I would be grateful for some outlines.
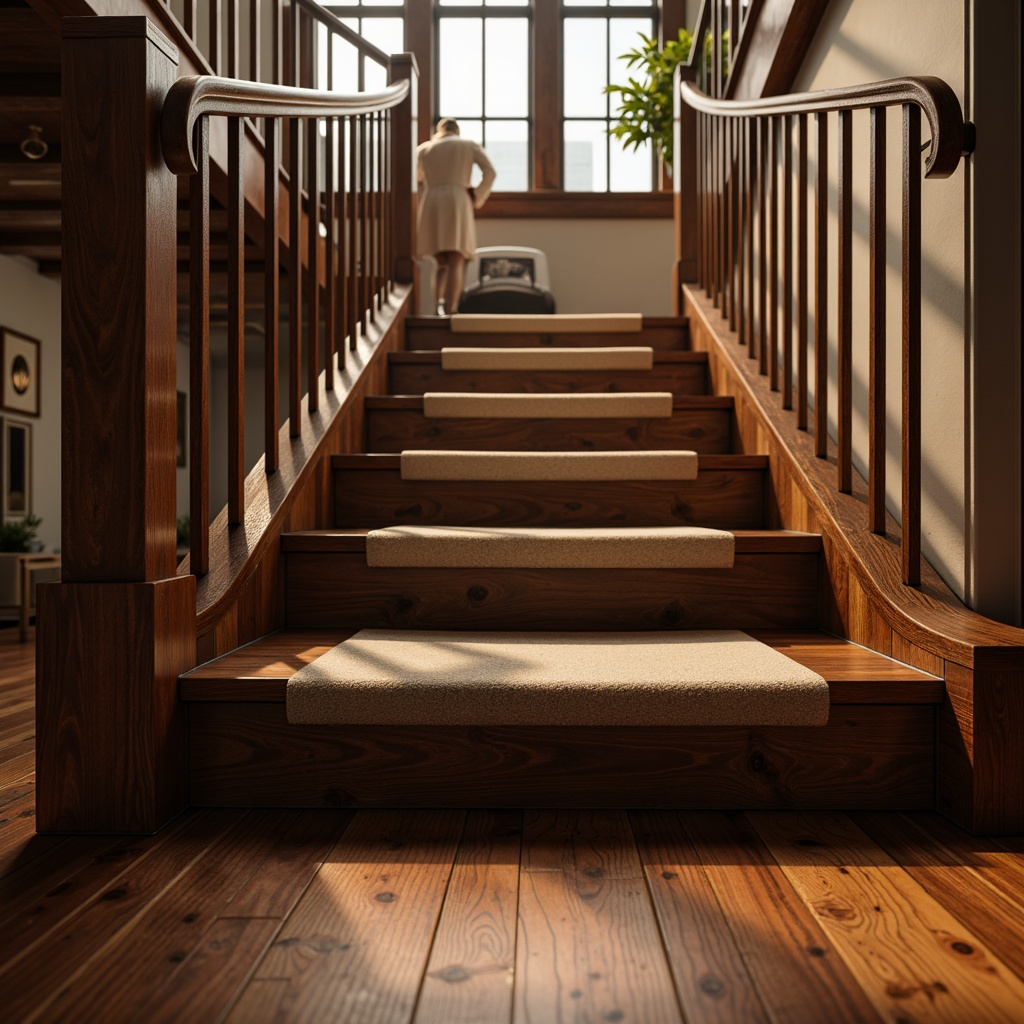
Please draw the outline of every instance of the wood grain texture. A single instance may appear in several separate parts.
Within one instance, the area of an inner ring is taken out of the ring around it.
[[[470,811],[452,872],[416,1006],[413,1024],[475,1024],[482,1021],[507,1021],[511,1018],[515,961],[522,813],[518,811]]]
[[[963,1012],[949,992],[965,993],[979,1020],[1013,1022],[1024,1012],[1024,985],[983,941],[964,927],[949,911],[908,877],[891,858],[879,852],[851,821],[840,814],[811,821],[798,814],[783,816],[761,813],[749,817],[781,865],[784,873],[805,902],[814,909],[824,931],[882,1018],[892,1019],[907,1015],[919,1019],[960,1022]]]
[[[658,351],[687,349],[687,325],[684,318],[649,317],[644,316],[642,333],[625,334],[612,332],[562,333],[555,334],[520,332],[513,334],[480,332],[452,334],[446,317],[410,317],[407,323],[409,349],[415,351],[437,351],[444,347],[563,347],[620,346],[634,343],[646,345]]]
[[[857,984],[812,908],[806,905],[776,860],[743,816],[706,813],[681,816],[683,827],[703,866],[721,908],[731,924],[735,939],[770,1020],[807,1024],[825,1020],[858,1024],[882,1019]]]
[[[671,418],[651,419],[521,419],[427,419],[419,410],[395,405],[366,407],[367,449],[372,452],[398,452],[408,448],[447,448],[471,450],[517,450],[522,451],[688,449],[703,454],[724,454],[734,450],[731,441],[731,412],[729,408],[710,406],[706,399],[690,399],[694,404],[688,408],[676,406]]]
[[[356,628],[598,630],[736,628],[813,628],[817,623],[817,558],[816,554],[737,554],[732,570],[459,569],[375,569],[366,566],[364,554],[293,553],[286,558],[287,624],[293,628]]]
[[[646,894],[644,877],[625,813],[603,812],[541,812],[527,812],[523,837],[523,867],[520,891],[513,1022],[517,1024],[539,1024],[552,1020],[649,1020],[669,1023],[682,1021],[670,974],[664,961],[657,925]]]
[[[734,729],[478,727],[322,727],[289,725],[281,703],[190,703],[190,793],[196,806],[233,806],[239,803],[303,807],[389,806],[548,806],[677,807],[932,808],[933,780],[934,716],[930,706],[846,706],[823,728]]]
[[[756,1024],[769,1021],[730,926],[696,852],[673,812],[632,812],[630,818],[675,984],[686,1021],[696,1024],[734,1024],[737,1020]]]
[[[357,815],[343,837],[348,855],[338,859],[329,857],[257,969],[256,979],[289,978],[290,983],[281,1005],[289,1020],[314,1020],[329,1015],[337,1019],[373,1022],[408,1022],[426,963],[464,822],[463,812],[441,809],[411,818],[395,811],[363,811]]]
[[[737,463],[737,469],[701,469],[696,480],[690,481],[533,481],[403,481],[397,469],[334,469],[334,526],[339,528],[356,527],[374,528],[399,524],[565,526],[641,526],[699,525],[723,529],[759,528],[764,523],[765,470]],[[722,460],[752,458],[724,456]]]

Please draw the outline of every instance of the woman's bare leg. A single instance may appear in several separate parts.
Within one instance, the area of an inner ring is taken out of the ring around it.
[[[446,313],[450,314],[457,312],[458,302],[463,290],[465,262],[465,257],[459,252],[447,252],[448,271],[446,285]]]
[[[439,302],[445,301],[447,284],[449,276],[448,269],[448,252],[434,254],[437,264],[436,287],[436,297]],[[445,305],[445,313],[450,313],[447,303]]]

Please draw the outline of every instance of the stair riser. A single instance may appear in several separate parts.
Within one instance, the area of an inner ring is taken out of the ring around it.
[[[680,326],[647,326],[641,332],[623,333],[561,333],[555,334],[533,333],[496,333],[478,332],[454,334],[445,326],[422,326],[409,324],[407,328],[407,350],[436,351],[444,347],[495,347],[510,348],[540,346],[549,347],[582,347],[643,345],[660,351],[689,349],[688,329]]]
[[[643,419],[428,419],[418,410],[366,408],[368,451],[375,453],[397,453],[407,449],[446,449],[530,451],[655,450],[685,449],[702,454],[728,454],[731,450],[733,412],[726,409],[676,409],[671,418]]]
[[[676,395],[701,395],[707,392],[706,364],[675,364],[656,366],[651,370],[575,372],[571,371],[444,371],[439,365],[399,364],[390,366],[390,392],[394,394],[417,395],[429,392],[575,393],[668,391]]]
[[[211,703],[190,705],[190,792],[192,804],[203,806],[317,807],[363,806],[687,808],[932,809],[934,796],[934,710],[931,706],[833,707],[831,723],[821,728],[654,728],[331,726],[289,726],[282,703]]]
[[[430,525],[547,526],[705,526],[723,529],[755,529],[763,527],[765,476],[764,470],[702,470],[694,481],[426,481],[403,480],[396,470],[336,470],[334,474],[335,528],[377,528],[402,524]]]
[[[286,624],[293,628],[379,628],[489,630],[607,630],[816,628],[818,554],[738,553],[733,570],[624,569],[368,568],[363,552],[296,552],[286,555]]]

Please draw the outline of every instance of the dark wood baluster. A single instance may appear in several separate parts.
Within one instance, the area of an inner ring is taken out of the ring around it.
[[[242,118],[228,118],[228,193],[227,216],[228,244],[228,346],[227,369],[228,411],[228,522],[233,525],[243,522],[245,509],[244,410],[245,305],[244,296],[245,266],[244,237],[244,141],[245,123]]]
[[[240,52],[238,0],[226,0],[227,28],[227,55],[226,65],[228,78],[240,78]]]
[[[814,221],[815,297],[814,307],[815,323],[815,450],[817,458],[827,457],[828,359],[828,278],[828,115],[824,111],[815,114],[817,142],[817,173],[815,194]]]
[[[376,116],[377,142],[377,184],[376,188],[377,218],[376,264],[377,270],[376,288],[378,299],[378,311],[383,308],[385,292],[384,254],[385,196],[385,123],[384,112],[378,112]]]
[[[347,357],[347,346],[345,342],[350,328],[349,295],[350,253],[346,255],[349,222],[348,207],[350,200],[350,193],[345,184],[347,170],[346,157],[346,140],[350,119],[342,119],[338,125],[338,254],[337,295],[337,320],[340,334],[338,347],[339,370],[345,368]]]
[[[768,169],[768,133],[769,119],[761,117],[758,122],[759,163],[758,186],[758,338],[757,355],[760,373],[766,376],[768,369],[767,355],[768,351],[767,271],[767,230],[768,210],[767,191]]]
[[[195,43],[198,28],[197,11],[197,6],[198,0],[184,0],[183,13],[183,26],[188,37]]]
[[[720,243],[718,209],[719,184],[718,173],[718,131],[720,120],[717,116],[711,116],[710,121],[710,207],[709,211],[711,291],[710,296],[713,306],[717,307],[719,303],[718,255]]]
[[[325,180],[324,184],[326,237],[324,278],[325,282],[324,298],[325,312],[325,384],[327,391],[334,390],[335,365],[335,334],[337,329],[336,312],[336,293],[335,280],[337,271],[336,260],[337,249],[336,238],[336,185],[335,181],[336,119],[326,120],[325,161]]]
[[[379,169],[377,161],[377,140],[378,119],[376,113],[370,113],[368,117],[367,161],[368,173],[367,177],[369,190],[368,194],[369,206],[367,217],[368,239],[368,309],[370,321],[375,323],[377,315],[378,271],[377,265],[378,255],[378,240],[377,227],[378,215]]]
[[[285,39],[283,5],[283,0],[272,0],[271,33],[272,80],[274,84],[284,84],[285,80],[284,53]]]
[[[390,294],[394,281],[394,257],[393,246],[394,224],[394,205],[395,199],[393,185],[393,148],[394,128],[391,110],[384,113],[384,147],[383,156],[385,200],[385,214],[383,228],[384,252],[384,279],[385,295]]]
[[[219,74],[223,66],[221,59],[223,28],[223,15],[222,0],[208,0],[209,6],[209,46],[208,61],[215,74]]]
[[[921,442],[921,127],[920,108],[908,103],[903,108],[902,297],[902,543],[901,547],[903,583],[914,586],[920,584]]]
[[[307,320],[307,368],[308,408],[311,414],[319,409],[320,268],[319,263],[320,243],[319,128],[319,120],[311,117],[306,124],[306,138],[307,146],[306,169],[308,203],[307,236],[306,312]]]
[[[298,118],[290,120],[289,143],[289,261],[288,266],[289,288],[289,381],[288,385],[289,403],[290,436],[297,437],[301,432],[302,294],[301,241],[302,206],[301,147],[301,122]]]
[[[698,211],[699,233],[699,283],[707,295],[709,288],[709,262],[708,249],[709,241],[708,218],[708,173],[707,168],[708,154],[707,137],[709,117],[701,112],[698,116],[698,194],[699,202]]]
[[[806,114],[801,114],[797,116],[798,136],[797,225],[797,330],[796,334],[797,354],[797,429],[808,430],[808,252],[807,238],[808,224],[808,127]]]
[[[355,352],[358,341],[358,327],[361,316],[359,304],[360,293],[359,282],[361,255],[358,248],[360,207],[360,160],[359,155],[361,120],[357,115],[349,119],[349,152],[350,170],[348,203],[349,207],[348,275],[349,341],[350,349]]]
[[[852,110],[839,111],[838,150],[839,182],[838,197],[838,228],[839,232],[837,264],[838,289],[837,302],[838,342],[838,393],[837,402],[838,490],[848,494],[852,489],[852,202]]]
[[[768,285],[769,289],[768,310],[769,319],[768,330],[769,338],[768,369],[769,383],[771,391],[777,391],[779,387],[778,377],[779,347],[779,316],[778,305],[779,271],[778,206],[778,166],[777,155],[779,127],[779,118],[773,117],[767,120],[768,139],[769,185],[768,213],[769,217],[769,239],[768,250],[770,262],[768,270]]]
[[[723,247],[724,263],[723,314],[728,321],[731,330],[735,330],[735,292],[734,288],[735,250],[735,191],[733,118],[723,119],[724,188],[725,202],[724,220],[725,234],[725,243]]]
[[[195,150],[198,170],[190,179],[190,402],[190,570],[197,576],[209,572],[209,324],[210,296],[210,215],[209,120],[203,116],[195,127]]]
[[[729,39],[727,53],[727,67],[724,73],[726,85],[731,77],[733,63],[733,57],[737,48],[740,36],[740,23],[739,18],[740,0],[731,0],[729,7]]]
[[[746,229],[746,246],[745,303],[747,311],[747,333],[748,357],[753,357],[755,350],[755,260],[754,238],[755,194],[757,176],[757,151],[755,143],[756,121],[749,118],[744,120],[746,171],[745,187],[747,208]]]
[[[880,534],[885,534],[886,442],[886,121],[886,108],[874,106],[870,112],[870,185],[869,326],[870,348],[869,387],[869,530]]]
[[[737,264],[735,269],[737,304],[737,330],[740,344],[747,344],[746,275],[745,268],[747,254],[746,247],[746,223],[748,212],[746,133],[746,119],[736,119],[735,127],[736,137],[736,158],[734,164],[734,172],[737,176],[738,204],[737,237]]]
[[[280,296],[279,189],[280,139],[280,122],[275,118],[267,118],[265,123],[264,200],[265,205],[264,236],[265,261],[264,268],[265,391],[264,396],[265,446],[265,467],[267,474],[276,471],[279,465],[278,434],[279,407],[278,386]]]
[[[249,31],[249,78],[255,82],[261,81],[261,55],[262,19],[261,0],[250,0]]]
[[[792,175],[793,169],[791,120],[787,115],[780,119],[783,162],[783,248],[780,282],[783,299],[782,376],[782,404],[784,409],[793,409],[793,315],[792,290],[793,246],[793,194]]]
[[[718,232],[719,236],[718,259],[718,284],[719,308],[722,316],[728,319],[728,307],[727,303],[728,289],[728,171],[727,163],[728,133],[728,118],[720,118],[718,129],[718,175],[719,179],[718,196]]]
[[[363,334],[367,335],[371,320],[370,309],[371,303],[370,228],[370,158],[371,146],[368,117],[364,114],[360,118],[360,235],[360,285],[359,308]]]

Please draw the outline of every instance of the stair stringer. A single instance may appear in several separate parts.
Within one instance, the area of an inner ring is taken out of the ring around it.
[[[855,471],[851,495],[835,490],[836,454],[830,439],[828,459],[816,458],[813,435],[797,429],[793,413],[782,409],[780,394],[773,392],[726,321],[696,286],[683,286],[684,311],[690,318],[691,348],[708,353],[712,393],[734,397],[736,421],[733,429],[744,454],[768,454],[770,463],[769,526],[822,534],[825,570],[821,576],[822,628],[868,648],[944,678],[947,694],[938,718],[937,755],[937,808],[973,832],[1015,834],[1024,831],[1024,630],[987,619],[964,606],[930,565],[923,561],[920,587],[906,587],[900,579],[900,525],[889,515],[885,536],[873,534],[865,527],[867,484]]]

